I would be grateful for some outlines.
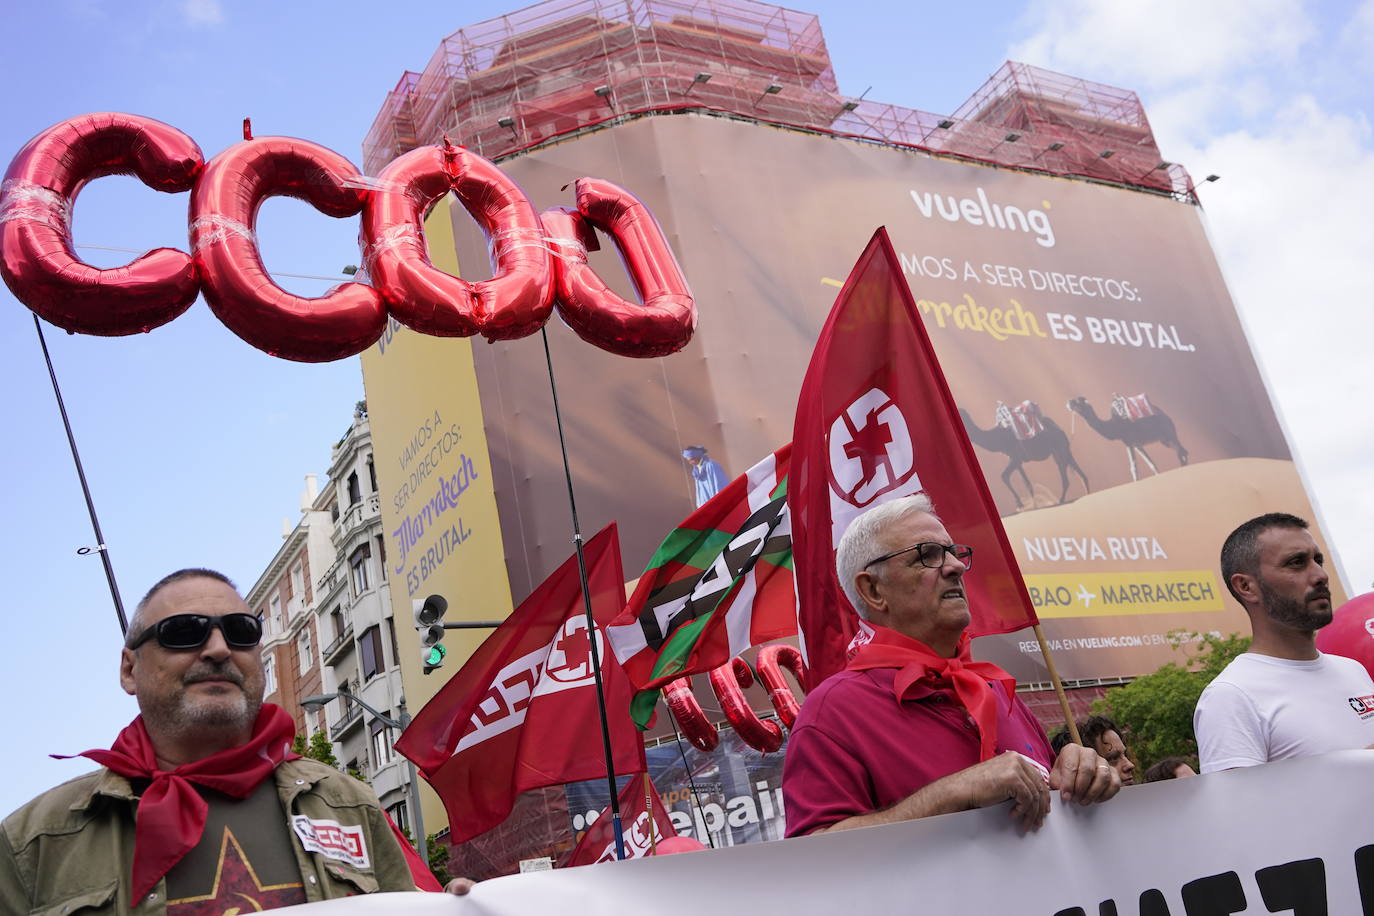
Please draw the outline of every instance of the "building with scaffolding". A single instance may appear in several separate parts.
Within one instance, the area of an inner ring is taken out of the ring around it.
[[[817,17],[747,0],[588,2],[551,1],[451,33],[421,71],[406,73],[388,94],[363,146],[367,173],[375,175],[403,152],[448,139],[498,163],[538,210],[572,204],[570,183],[590,175],[625,187],[654,213],[694,292],[699,321],[691,343],[668,358],[628,359],[597,351],[552,320],[546,340],[485,343],[419,336],[396,324],[362,357],[386,538],[452,474],[465,481],[461,551],[431,541],[385,546],[411,601],[434,591],[471,619],[501,618],[568,557],[570,542],[561,422],[584,536],[615,520],[629,577],[696,505],[683,449],[701,445],[734,478],[791,439],[798,392],[819,332],[854,261],[879,226],[886,229],[966,426],[1078,717],[1108,688],[1177,660],[1170,632],[1243,631],[1244,616],[1225,604],[1214,550],[1237,519],[1259,514],[1274,502],[1310,506],[1208,241],[1190,173],[1163,157],[1135,92],[1008,62],[951,114],[937,114],[840,93]],[[668,743],[649,748],[650,770],[684,831],[721,846],[780,837],[779,754],[760,754],[723,728],[720,752],[681,752]],[[568,789],[519,806],[512,822],[453,851],[475,876],[512,870],[519,859],[566,852],[604,800],[600,790]],[[453,198],[435,205],[424,230],[436,267],[477,280],[490,265],[488,240]],[[1112,401],[1145,393],[1176,433],[1151,478],[1132,479]],[[979,638],[975,653],[1013,673],[1047,728],[1063,720],[1035,639],[1013,634]],[[406,696],[413,710],[435,693],[439,679],[419,676],[417,642],[404,625],[398,635]],[[1034,450],[995,421],[999,405],[1043,415]],[[610,243],[588,261],[621,298],[637,300]],[[1120,598],[1158,595],[1153,582],[1187,583],[1199,601]],[[693,687],[709,715],[720,715],[704,676]],[[1054,474],[1072,462],[1085,472],[1072,490]],[[689,806],[686,787],[694,779],[706,799]],[[555,377],[562,418],[551,408],[550,377]],[[442,822],[431,798],[425,822]],[[661,722],[651,742],[674,734]],[[769,715],[762,690],[752,708]]]
[[[407,150],[440,142],[445,137],[496,161],[639,117],[694,112],[912,149],[981,162],[1189,196],[1194,186],[1184,167],[1162,160],[1143,107],[1136,93],[1008,61],[953,114],[937,114],[840,94],[817,16],[746,0],[700,2],[579,0],[551,1],[458,30],[444,39],[422,72],[406,72],[389,93],[364,142],[364,166],[370,175]]]

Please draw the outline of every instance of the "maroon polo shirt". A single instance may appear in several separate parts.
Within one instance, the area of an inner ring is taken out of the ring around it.
[[[892,688],[897,668],[842,672],[827,679],[807,697],[789,737],[782,775],[787,837],[803,835],[850,817],[885,809],[933,781],[979,763],[979,731],[951,690],[912,686],[907,701],[897,702]],[[998,704],[996,753],[1014,749],[1050,768],[1054,756],[1039,722],[1018,698],[1008,698],[1001,685],[991,685]]]

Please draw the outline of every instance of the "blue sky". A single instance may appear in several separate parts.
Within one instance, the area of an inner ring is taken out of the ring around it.
[[[842,92],[935,112],[951,112],[1009,57],[1140,92],[1166,158],[1223,178],[1202,191],[1212,239],[1353,592],[1367,591],[1374,580],[1374,494],[1368,480],[1374,428],[1357,394],[1370,391],[1374,311],[1367,306],[1368,224],[1374,209],[1374,146],[1368,85],[1374,70],[1374,0],[1304,4],[1293,0],[1121,3],[1051,0],[961,5],[818,1],[798,6],[819,14]],[[322,471],[363,390],[357,359],[310,367],[273,359],[237,339],[199,303],[186,315],[146,336],[110,339],[70,336],[48,328],[48,338],[127,604],[169,569],[215,565],[249,588],[278,545],[283,519],[296,519],[304,473]],[[360,143],[383,98],[405,69],[422,69],[442,37],[458,28],[513,10],[513,3],[396,1],[385,4],[195,0],[54,0],[43,4],[10,4],[5,17],[8,48],[0,67],[5,116],[0,123],[0,159],[8,159],[29,137],[63,118],[99,110],[129,111],[163,120],[187,131],[210,157],[239,139],[242,118],[252,117],[256,134],[302,136],[361,162]],[[118,633],[98,558],[75,553],[93,541],[28,312],[0,288],[0,389],[9,393],[3,553],[13,660],[0,677],[12,724],[0,793],[0,814],[87,765],[44,756],[107,745],[137,710],[116,684]],[[186,196],[156,195],[131,179],[111,178],[85,189],[75,209],[76,243],[136,249],[185,245]],[[356,221],[333,221],[296,202],[278,199],[265,205],[258,229],[267,266],[276,272],[330,276],[357,260]],[[293,292],[318,296],[329,282],[279,278]],[[128,255],[84,249],[90,262],[111,267]]]

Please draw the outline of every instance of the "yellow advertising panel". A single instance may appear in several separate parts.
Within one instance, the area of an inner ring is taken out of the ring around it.
[[[447,621],[504,619],[512,609],[490,460],[469,340],[420,335],[393,321],[380,341],[361,355],[385,533],[387,573],[391,584],[397,643],[405,698],[411,715],[418,712],[491,631],[483,629],[449,631],[443,643],[449,652],[444,666],[427,676],[422,673],[421,650],[411,616],[411,602],[435,593],[447,598]],[[450,212],[452,197],[436,206],[424,224],[432,260],[439,268],[458,275]],[[447,822],[441,803],[426,783],[421,789],[426,830],[433,833]]]

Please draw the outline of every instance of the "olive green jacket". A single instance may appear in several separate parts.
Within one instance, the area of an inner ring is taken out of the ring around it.
[[[136,907],[130,900],[136,802],[129,780],[103,768],[53,788],[0,822],[0,913],[51,916],[71,914],[130,913],[147,916],[166,913],[165,877]],[[377,891],[412,891],[416,889],[403,853],[373,793],[366,785],[314,760],[298,759],[279,764],[273,775],[284,812],[364,829],[371,867],[364,869],[305,849],[297,834],[288,827],[308,902]]]

